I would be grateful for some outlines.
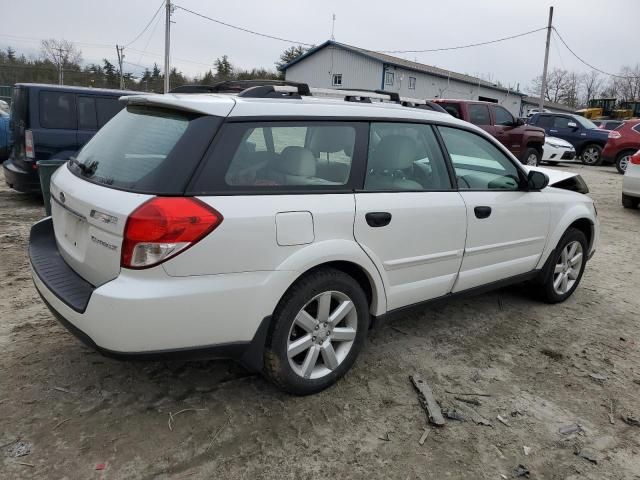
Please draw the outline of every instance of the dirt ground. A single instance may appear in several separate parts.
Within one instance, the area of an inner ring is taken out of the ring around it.
[[[563,167],[583,174],[597,202],[602,228],[601,243],[576,293],[566,303],[553,306],[537,302],[526,287],[515,287],[409,314],[371,332],[366,348],[351,372],[333,388],[314,396],[300,398],[281,393],[261,378],[228,361],[176,363],[126,363],[107,359],[87,349],[57,323],[40,300],[30,278],[26,248],[30,225],[44,214],[38,201],[0,186],[0,478],[139,479],[193,478],[488,479],[515,478],[517,465],[524,465],[536,479],[640,479],[640,427],[624,423],[622,415],[640,416],[640,269],[640,211],[623,210],[620,199],[622,177],[611,168]],[[466,421],[448,420],[444,428],[429,427],[408,377],[416,371],[426,378],[443,408],[455,409]],[[583,427],[579,433],[561,434],[558,429],[578,423]],[[454,397],[478,399],[480,406],[460,402]],[[483,393],[491,396],[462,396],[446,392]],[[418,444],[425,427],[430,431],[423,445]],[[491,426],[475,423],[482,416]]]

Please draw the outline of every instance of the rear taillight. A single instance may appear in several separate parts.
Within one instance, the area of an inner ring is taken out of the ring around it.
[[[619,132],[615,131],[610,131],[608,135],[608,138],[611,139],[617,139],[621,137],[621,135]]]
[[[139,269],[154,266],[171,258],[193,245],[219,226],[223,219],[221,214],[203,202],[194,198],[186,197],[156,197],[143,204],[130,215],[125,226],[121,260],[121,267]]]
[[[634,164],[635,165],[640,165],[640,150],[638,150],[630,159],[630,163]]]
[[[34,147],[33,138],[33,134],[31,130],[26,130],[25,133],[25,156],[32,159],[35,158]]]

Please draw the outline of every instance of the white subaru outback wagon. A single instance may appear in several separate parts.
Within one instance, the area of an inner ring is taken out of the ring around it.
[[[405,307],[530,279],[547,302],[562,302],[573,293],[596,246],[599,230],[595,207],[580,176],[523,166],[497,141],[477,127],[445,114],[403,105],[395,94],[339,91],[340,98],[321,97],[304,85],[258,85],[236,94],[175,94],[125,97],[126,108],[105,125],[77,155],[55,173],[51,182],[52,215],[32,226],[29,251],[35,285],[49,309],[75,336],[106,355],[122,358],[160,358],[169,355],[234,358],[265,375],[283,389],[296,394],[311,394],[332,385],[355,363],[372,321]]]

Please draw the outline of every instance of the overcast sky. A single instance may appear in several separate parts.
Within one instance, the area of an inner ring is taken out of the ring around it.
[[[622,65],[634,65],[640,61],[640,55],[636,47],[640,12],[640,1],[636,0],[404,0],[397,2],[374,0],[261,0],[224,1],[202,0],[175,0],[176,4],[229,23],[276,36],[317,45],[330,38],[332,13],[336,15],[335,36],[337,41],[373,50],[400,50],[437,48],[486,41],[546,26],[549,5],[555,5],[554,25],[577,54],[598,68],[616,73]],[[141,32],[160,4],[160,0],[65,0],[54,3],[50,0],[0,0],[0,46],[12,45],[20,52],[35,54],[39,51],[38,40],[44,38],[63,38],[76,42],[82,51],[85,62],[96,62],[105,57],[116,64],[115,43],[128,44]],[[217,57],[227,54],[234,65],[246,68],[271,67],[288,43],[258,37],[222,26],[177,9],[173,15],[172,36],[172,65],[189,75],[203,74]],[[533,77],[541,73],[544,54],[545,32],[541,31],[524,37],[492,45],[438,53],[406,54],[405,58],[463,73],[492,78],[512,87],[519,83],[524,91]],[[127,62],[151,66],[155,60],[162,68],[164,37],[164,9],[158,19],[125,53]],[[553,38],[549,66],[583,71],[588,70]],[[124,71],[140,72],[140,67],[129,64]]]

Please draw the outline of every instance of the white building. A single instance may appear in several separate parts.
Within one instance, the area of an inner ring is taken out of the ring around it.
[[[395,91],[402,96],[422,99],[447,98],[489,101],[501,104],[516,116],[520,116],[522,93],[467,75],[462,74],[329,40],[314,48],[282,67],[286,80],[304,83],[320,88],[341,88]]]

